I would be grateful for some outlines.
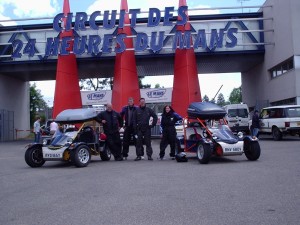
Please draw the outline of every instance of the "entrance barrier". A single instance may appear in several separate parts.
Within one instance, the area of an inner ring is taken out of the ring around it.
[[[33,133],[33,130],[21,130],[15,129],[15,140],[18,140],[20,138],[24,138],[28,136],[32,131]],[[26,132],[28,133],[23,133]]]

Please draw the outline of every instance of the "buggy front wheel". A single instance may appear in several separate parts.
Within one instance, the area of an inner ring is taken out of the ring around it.
[[[244,143],[245,145],[244,151],[246,156],[248,160],[253,161],[257,160],[260,156],[261,151],[259,143],[257,141],[251,142],[252,141],[248,141]]]
[[[31,167],[41,167],[45,162],[44,158],[43,160],[43,155],[41,147],[32,147],[27,149],[25,155],[25,162]]]
[[[81,145],[79,146],[71,152],[71,159],[75,166],[78,167],[86,167],[89,163],[91,159],[91,155],[89,147],[85,145]]]
[[[207,164],[209,161],[211,157],[211,151],[210,146],[205,145],[201,143],[199,143],[197,149],[197,157],[200,164]]]

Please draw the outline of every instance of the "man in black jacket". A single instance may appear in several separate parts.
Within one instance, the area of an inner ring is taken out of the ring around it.
[[[152,155],[153,152],[151,144],[151,128],[155,126],[157,122],[158,117],[157,116],[152,109],[146,107],[145,99],[141,97],[140,102],[140,106],[135,110],[133,118],[133,122],[134,130],[137,136],[136,151],[137,156],[135,160],[136,161],[138,161],[142,159],[143,151],[143,138],[146,146],[146,151],[148,158],[148,160],[153,160]],[[152,123],[150,126],[149,122],[151,117],[153,118]]]
[[[114,157],[116,161],[122,161],[123,159],[121,153],[121,149],[122,149],[120,136],[119,129],[122,123],[122,119],[119,113],[118,113],[112,109],[112,105],[113,104],[109,103],[106,106],[106,110],[98,114],[98,121],[100,121],[103,125],[104,133],[105,133],[107,137],[106,141],[110,150]]]
[[[134,135],[133,120],[133,116],[135,111],[137,107],[135,106],[134,105],[134,101],[132,97],[131,96],[128,100],[128,105],[123,107],[121,113],[121,117],[124,121],[125,122],[121,124],[124,125],[123,142],[123,151],[122,149],[123,159],[127,160],[128,155],[130,142],[133,135]],[[134,137],[134,142],[136,142],[135,138]]]

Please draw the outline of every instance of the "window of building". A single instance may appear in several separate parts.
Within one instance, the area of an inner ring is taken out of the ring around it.
[[[288,98],[290,99],[279,100],[281,101],[271,102],[270,105],[272,106],[287,105],[295,105],[296,103],[296,98]]]
[[[272,79],[279,76],[284,74],[293,69],[294,69],[294,64],[293,57],[292,57],[287,60],[277,65],[271,69],[270,70],[271,77]]]

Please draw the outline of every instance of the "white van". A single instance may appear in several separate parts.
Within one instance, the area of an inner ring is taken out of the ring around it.
[[[247,105],[248,104],[229,104],[231,105],[226,105],[223,107],[226,111],[227,114],[226,114],[225,118],[228,123],[229,126],[233,132],[237,132],[241,131],[244,132],[249,133],[249,122],[250,120],[249,109]]]

